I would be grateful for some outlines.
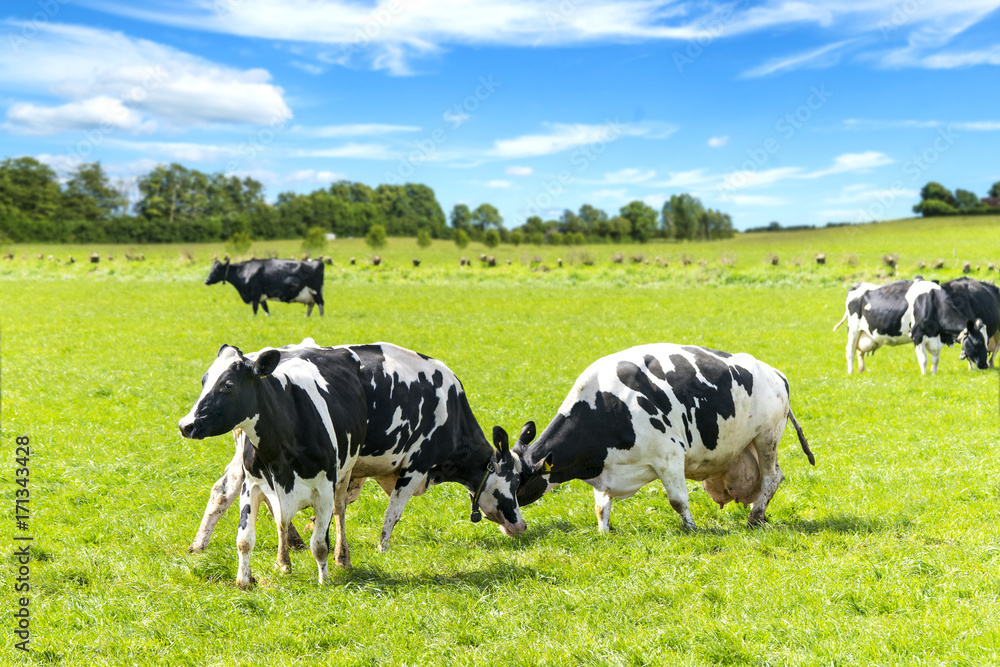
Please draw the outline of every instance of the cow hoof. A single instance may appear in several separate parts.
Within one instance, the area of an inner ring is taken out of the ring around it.
[[[389,544],[387,543],[379,542],[376,547],[378,552],[382,553],[386,553],[389,549]]]
[[[755,527],[760,527],[766,525],[769,521],[766,515],[754,516],[752,513],[748,520],[748,527],[754,528]]]
[[[246,590],[257,584],[256,578],[251,575],[248,580],[244,581],[237,580],[237,586],[242,590]]]
[[[284,574],[289,574],[292,568],[290,563],[285,563],[279,562],[276,563],[278,570]]]

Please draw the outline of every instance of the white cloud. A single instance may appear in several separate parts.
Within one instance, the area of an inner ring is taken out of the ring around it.
[[[725,146],[730,138],[729,136],[716,136],[710,138],[707,143],[709,147],[717,148]]]
[[[363,136],[372,136],[406,132],[414,132],[422,130],[417,126],[369,123],[367,124],[352,124],[311,127],[296,126],[293,131],[317,137],[328,138]]]
[[[532,174],[534,170],[530,167],[524,166],[512,166],[507,168],[506,174],[512,176],[528,176]]]
[[[88,0],[102,10],[165,25],[308,45],[320,61],[350,67],[380,68],[396,75],[412,74],[414,59],[438,55],[451,45],[497,45],[529,48],[651,41],[704,42],[766,31],[776,34],[783,28],[813,27],[858,36],[856,48],[869,50],[863,56],[884,66],[950,67],[995,61],[991,49],[938,55],[934,53],[957,35],[983,20],[998,7],[997,0],[952,0],[948,2],[901,2],[897,0],[764,0],[760,3],[737,3],[721,0],[694,3],[671,0],[592,0],[586,3],[563,0],[442,0],[435,2],[389,2],[360,3],[349,0],[195,0],[185,3],[128,3],[123,0]],[[748,72],[757,76],[824,64],[828,58],[836,58],[851,39],[804,53],[770,61]],[[907,46],[884,49],[895,42]]]
[[[342,146],[328,148],[308,149],[300,149],[289,151],[289,155],[293,157],[351,158],[356,159],[387,160],[395,160],[400,158],[399,152],[390,150],[386,145],[376,144],[349,143]]]
[[[498,179],[487,181],[486,185],[487,187],[496,188],[507,188],[511,187],[512,183],[510,181]]]
[[[732,203],[737,205],[756,206],[781,206],[789,204],[788,200],[780,197],[763,195],[737,195],[723,195],[720,197],[723,202]]]
[[[598,200],[603,199],[624,202],[628,200],[627,191],[624,187],[620,189],[606,189],[598,190],[592,193],[593,197]]]
[[[863,153],[844,154],[835,158],[833,165],[825,169],[802,175],[802,178],[817,178],[829,175],[847,172],[862,171],[889,164],[894,161],[882,152],[868,151]]]
[[[77,130],[93,128],[114,129],[142,132],[153,131],[156,122],[143,120],[142,115],[125,105],[118,99],[106,96],[100,96],[52,107],[45,107],[27,103],[13,103],[7,111],[7,123],[2,127],[15,133],[36,134],[54,134],[68,130]]]
[[[283,182],[290,183],[321,183],[325,184],[340,180],[346,179],[345,175],[329,171],[319,171],[312,169],[302,169],[294,172],[284,177]]]
[[[919,199],[919,191],[914,189],[886,189],[872,188],[865,184],[856,184],[843,188],[838,196],[825,198],[823,202],[829,204],[866,204],[876,202],[887,202],[891,203],[901,199],[906,201]]]
[[[756,78],[808,67],[814,68],[831,66],[839,62],[840,56],[838,52],[844,47],[857,41],[857,39],[850,39],[830,44],[807,52],[781,58],[773,59],[759,66],[743,72],[739,77],[744,78]]]
[[[850,130],[916,129],[933,128],[950,128],[960,131],[1000,131],[1000,121],[967,121],[947,122],[936,120],[919,121],[915,120],[883,120],[861,119],[848,119],[842,122],[844,128]]]
[[[281,88],[272,84],[270,74],[262,69],[241,70],[218,64],[155,42],[127,37],[124,33],[79,26],[49,23],[26,23],[9,20],[2,23],[14,33],[30,28],[37,31],[32,39],[18,42],[16,47],[0,49],[0,84],[8,90],[52,95],[78,105],[94,104],[94,100],[112,99],[134,112],[180,129],[217,123],[264,125],[280,124],[292,116]],[[56,106],[63,111],[52,114],[54,132],[72,111]],[[40,133],[44,129],[39,124],[33,130]]]
[[[604,182],[608,184],[629,184],[645,182],[652,178],[657,174],[654,170],[645,170],[633,168],[626,168],[615,172],[605,173],[605,178]]]
[[[324,73],[325,69],[318,65],[297,60],[292,60],[289,64],[309,74],[317,76]]]
[[[682,172],[668,172],[668,180],[648,183],[646,184],[654,187],[671,188],[686,188],[705,185],[720,180],[724,176],[706,174],[706,169],[701,168]]]
[[[238,155],[239,148],[235,146],[226,146],[181,142],[144,142],[114,139],[107,139],[108,144],[121,149],[165,156],[166,160],[182,162],[210,162],[229,158]]]
[[[588,145],[603,146],[620,138],[631,136],[644,136],[648,138],[664,138],[674,131],[672,126],[655,127],[651,125],[623,124],[616,121],[610,121],[601,125],[569,124],[553,123],[545,125],[551,129],[547,134],[526,135],[511,139],[495,140],[493,149],[488,152],[491,157],[508,158],[535,157],[559,152]]]

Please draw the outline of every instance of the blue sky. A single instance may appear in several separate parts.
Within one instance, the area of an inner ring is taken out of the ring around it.
[[[578,0],[484,2],[403,0],[373,3],[326,0],[161,0],[142,4],[115,0],[16,2],[0,12],[0,125],[5,157],[33,155],[64,172],[82,160],[99,160],[123,186],[158,163],[177,161],[193,169],[249,175],[265,183],[270,200],[285,190],[308,192],[340,179],[377,183],[423,182],[433,187],[446,213],[457,203],[493,203],[511,228],[533,213],[549,218],[587,202],[613,213],[635,198],[659,208],[669,195],[687,192],[732,215],[737,229],[778,221],[786,225],[888,219],[909,215],[921,187],[930,180],[983,195],[1000,177],[1000,0],[689,2]]]

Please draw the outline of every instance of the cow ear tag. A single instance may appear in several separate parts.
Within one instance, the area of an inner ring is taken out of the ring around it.
[[[551,472],[552,468],[553,467],[551,463],[547,462],[544,465],[544,471],[547,472]]]

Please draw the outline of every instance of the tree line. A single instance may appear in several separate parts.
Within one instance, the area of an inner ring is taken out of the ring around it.
[[[973,192],[959,188],[952,192],[941,184],[936,182],[928,182],[921,190],[921,202],[913,206],[913,211],[927,217],[954,215],[963,215],[1000,214],[1000,182],[994,183],[988,192],[988,197],[981,199]]]
[[[424,243],[432,239],[452,239],[461,246],[473,239],[493,246],[499,243],[572,244],[599,242],[645,242],[654,238],[685,240],[725,238],[734,234],[730,215],[705,207],[690,194],[674,195],[658,210],[641,201],[632,201],[613,215],[586,203],[576,212],[567,209],[554,220],[533,216],[517,227],[508,230],[499,211],[490,203],[455,205],[447,219],[431,187],[421,184],[371,186],[342,180],[307,194],[283,192],[272,205],[265,200],[263,184],[251,178],[216,173],[208,174],[176,164],[159,165],[135,181],[135,203],[130,206],[129,189],[123,183],[113,184],[99,162],[82,163],[62,179],[47,165],[29,156],[0,161],[0,238],[16,242],[96,242],[121,243],[204,242],[237,239],[315,238],[329,232],[341,237],[366,237],[374,228],[380,235],[416,237]]]

